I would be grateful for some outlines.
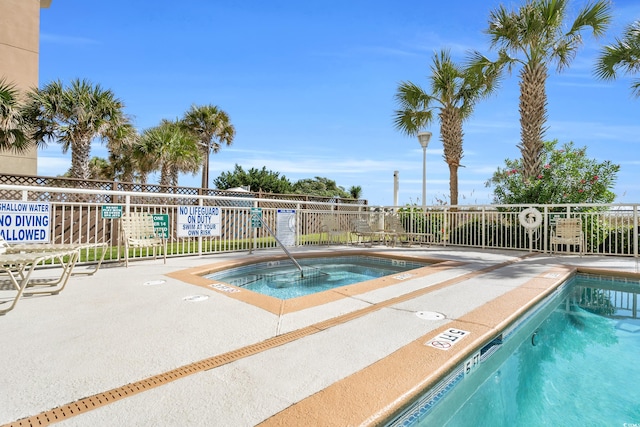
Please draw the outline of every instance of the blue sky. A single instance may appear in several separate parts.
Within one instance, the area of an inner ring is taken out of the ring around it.
[[[422,203],[422,150],[416,137],[407,137],[393,128],[394,97],[399,82],[407,80],[427,87],[432,53],[447,47],[455,60],[463,61],[470,50],[478,50],[493,57],[485,34],[489,13],[500,4],[517,7],[522,2],[461,0],[455,2],[358,0],[297,1],[289,0],[257,1],[204,0],[139,2],[135,1],[54,0],[49,9],[41,9],[40,86],[58,78],[66,84],[75,78],[87,79],[113,91],[124,103],[138,130],[156,126],[163,119],[180,118],[191,105],[215,104],[227,112],[236,129],[235,141],[210,157],[212,178],[235,167],[275,170],[293,182],[303,178],[327,177],[346,189],[358,184],[371,205],[393,204],[393,173],[399,171],[399,204]],[[627,24],[640,17],[640,3],[634,0],[614,1],[614,20],[605,38],[594,40],[589,34],[570,68],[559,74],[553,69],[548,82],[548,138],[587,147],[589,157],[622,165],[615,190],[618,203],[640,202],[640,182],[637,171],[640,164],[640,100],[631,96],[629,76],[610,82],[598,81],[593,75],[593,64],[601,46],[613,41]],[[464,155],[459,173],[460,204],[491,203],[491,189],[483,185],[506,158],[519,158],[518,73],[506,76],[497,93],[477,106],[474,114],[464,125]],[[449,170],[443,159],[437,120],[427,129],[434,133],[427,151],[427,204],[448,199]],[[71,158],[62,154],[60,146],[54,143],[39,152],[38,174],[52,176],[66,172]],[[180,185],[199,186],[200,175],[180,177]],[[91,155],[106,157],[106,148],[95,142]],[[576,9],[587,2],[576,0],[570,6]]]

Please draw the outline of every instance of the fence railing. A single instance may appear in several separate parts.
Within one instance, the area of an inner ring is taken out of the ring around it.
[[[102,212],[116,206],[124,212],[144,212],[167,215],[169,220],[167,238],[168,256],[175,256],[233,251],[249,251],[276,247],[276,241],[265,229],[255,226],[252,217],[259,208],[263,220],[273,231],[286,226],[280,223],[282,211],[293,212],[293,221],[287,224],[295,236],[294,244],[299,246],[337,244],[355,244],[357,240],[352,228],[355,221],[366,219],[374,230],[386,230],[389,215],[397,216],[407,234],[429,235],[432,245],[548,252],[550,248],[550,237],[557,220],[564,217],[576,217],[581,218],[585,242],[581,251],[586,254],[626,256],[638,256],[638,205],[525,205],[431,206],[424,209],[414,206],[397,207],[373,206],[335,202],[248,197],[244,194],[235,196],[136,192],[74,188],[62,188],[0,184],[0,201],[24,201],[47,202],[50,207],[50,234],[52,243],[108,243],[109,251],[105,260],[123,260],[124,256],[118,220],[106,218]],[[214,236],[185,236],[180,233],[180,208],[218,206],[220,213],[219,233]],[[540,224],[532,229],[524,228],[519,217],[525,208],[536,208],[540,214]],[[96,254],[89,250],[80,259],[86,262],[95,261]],[[129,259],[147,257],[147,252],[129,253]],[[577,248],[560,245],[560,251],[577,252]],[[327,223],[333,224],[334,230],[327,230]]]

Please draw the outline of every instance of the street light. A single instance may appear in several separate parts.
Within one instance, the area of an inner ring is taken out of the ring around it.
[[[426,152],[428,144],[433,133],[426,131],[417,133],[419,142],[423,149],[423,166],[422,189],[422,202],[423,212],[426,208]]]

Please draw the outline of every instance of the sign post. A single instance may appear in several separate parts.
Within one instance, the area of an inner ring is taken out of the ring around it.
[[[258,228],[262,228],[262,208],[252,207],[250,216],[251,220],[251,225],[253,232],[253,245],[250,247],[249,254],[253,254],[253,250],[257,248],[257,238]]]

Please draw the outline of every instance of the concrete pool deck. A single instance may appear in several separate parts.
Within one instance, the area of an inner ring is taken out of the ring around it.
[[[0,367],[0,425],[23,426],[57,423],[63,426],[173,426],[228,425],[238,426],[345,425],[376,425],[395,413],[399,407],[458,365],[561,283],[577,267],[638,274],[638,261],[630,257],[556,256],[520,252],[468,250],[457,248],[389,248],[381,246],[363,250],[368,253],[386,253],[444,261],[409,277],[379,279],[362,290],[346,289],[340,295],[290,310],[269,310],[226,291],[190,281],[185,274],[218,263],[233,264],[250,256],[245,252],[174,258],[132,262],[129,267],[105,264],[94,276],[74,276],[60,295],[23,297],[14,310],[0,317]],[[426,344],[451,328],[470,332],[445,351]],[[293,255],[314,252],[362,252],[363,248],[335,247],[293,248]],[[444,313],[445,319],[428,320],[416,315],[420,312]],[[268,250],[251,255],[261,259],[281,255],[282,251]],[[39,270],[38,275],[47,276],[51,271]]]

